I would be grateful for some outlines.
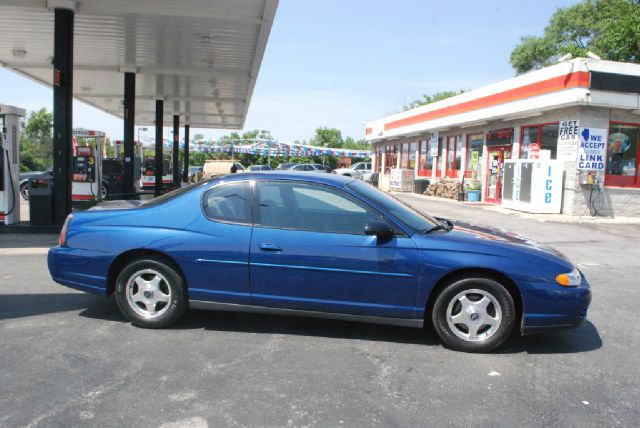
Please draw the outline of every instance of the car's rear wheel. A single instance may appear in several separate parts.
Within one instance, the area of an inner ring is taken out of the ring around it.
[[[100,196],[102,200],[106,200],[108,198],[109,194],[109,186],[104,183],[101,184],[100,192]]]
[[[20,185],[20,191],[21,195],[24,200],[29,200],[28,183],[22,183],[24,184]]]
[[[466,352],[488,352],[498,347],[507,340],[514,328],[516,316],[513,298],[507,289],[501,284],[493,279],[478,277],[458,280],[447,286],[438,296],[433,307],[432,317],[435,330],[447,346],[453,349]]]
[[[171,325],[184,314],[188,306],[184,281],[178,272],[166,264],[152,258],[135,260],[126,266],[119,274],[116,281],[116,301],[122,313],[136,326],[147,328],[161,328]]]

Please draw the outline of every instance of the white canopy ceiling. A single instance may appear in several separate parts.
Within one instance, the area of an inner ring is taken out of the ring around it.
[[[74,97],[109,113],[122,117],[124,92],[124,71],[136,71],[136,125],[153,125],[155,118],[155,99],[164,99],[164,124],[170,125],[173,114],[180,114],[181,124],[189,123],[192,127],[241,129],[244,125],[250,101],[279,0],[77,0],[0,0],[0,65],[47,85],[52,86],[53,72],[52,68],[54,19],[53,5],[62,1],[76,5],[74,52]]]

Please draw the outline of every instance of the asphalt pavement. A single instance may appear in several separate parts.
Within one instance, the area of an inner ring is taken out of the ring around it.
[[[433,331],[326,320],[233,313],[192,311],[171,330],[146,330],[133,327],[120,315],[114,300],[74,291],[53,283],[46,268],[46,250],[57,242],[55,235],[0,235],[0,426],[125,426],[129,427],[316,426],[636,426],[640,420],[640,338],[637,307],[640,295],[636,269],[640,255],[640,225],[556,222],[405,194],[398,196],[420,210],[443,217],[512,230],[559,249],[579,265],[593,286],[593,300],[587,321],[578,329],[543,335],[513,338],[496,353],[479,355],[453,352],[443,347]]]

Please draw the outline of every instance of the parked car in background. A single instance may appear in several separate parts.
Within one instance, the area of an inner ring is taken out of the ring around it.
[[[340,175],[352,177],[362,179],[365,174],[370,174],[372,171],[372,164],[369,162],[360,162],[355,164],[348,168],[339,168],[334,170],[333,173]]]
[[[52,168],[49,168],[45,171],[33,171],[20,173],[19,178],[19,188],[21,195],[24,200],[29,200],[28,183],[29,179],[38,175],[45,173],[52,175]]]
[[[278,165],[277,170],[287,170],[294,166],[296,164],[292,163],[282,163]]]
[[[408,207],[391,196],[357,179],[330,174],[276,173],[231,174],[182,188],[145,203],[138,201],[109,201],[68,216],[60,234],[59,245],[49,250],[48,265],[52,278],[61,285],[104,296],[114,295],[121,312],[136,326],[159,329],[175,323],[189,308],[214,309],[223,317],[225,310],[313,316],[417,327],[432,326],[448,347],[465,352],[486,352],[501,346],[515,331],[524,334],[578,326],[586,317],[591,298],[590,285],[575,265],[555,250],[515,234],[431,217]]]
[[[124,168],[122,160],[113,158],[102,159],[102,180],[100,194],[101,199],[106,199],[117,195],[119,197],[123,193],[124,179]],[[23,199],[29,200],[28,183],[29,179],[42,174],[46,174],[52,178],[54,173],[51,167],[44,171],[34,171],[21,173],[19,180],[20,192]]]
[[[248,167],[248,171],[252,172],[259,171],[271,171],[274,169],[270,167],[272,166],[266,165],[252,165]]]
[[[235,168],[235,172],[238,173],[244,172],[245,170],[243,165],[235,161],[229,160],[206,160],[203,166],[203,178],[207,179],[218,176],[232,173],[232,168],[236,167]]]
[[[292,171],[318,172],[319,172],[325,173],[329,171],[322,165],[320,164],[297,164],[288,169]]]

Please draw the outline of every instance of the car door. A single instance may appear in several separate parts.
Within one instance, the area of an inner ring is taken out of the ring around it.
[[[414,243],[398,229],[396,236],[386,240],[364,234],[365,224],[383,218],[378,212],[339,189],[330,186],[286,180],[258,182],[256,188],[255,223],[251,241],[250,260],[252,304],[261,306],[373,316],[408,318],[415,317],[415,303],[418,281],[418,254]]]
[[[251,181],[243,181],[218,184],[205,191],[200,202],[202,206],[202,215],[199,220],[189,226],[189,230],[195,232],[188,235],[182,243],[182,252],[189,252],[184,256],[194,264],[189,267],[189,299],[241,304],[250,304],[249,253],[252,225]],[[182,214],[176,211],[176,217]]]

